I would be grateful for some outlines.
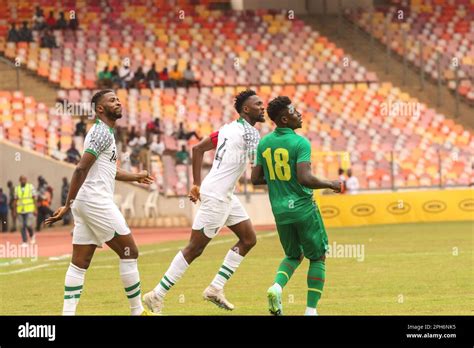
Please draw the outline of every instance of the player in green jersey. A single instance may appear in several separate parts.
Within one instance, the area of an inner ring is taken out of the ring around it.
[[[257,185],[268,184],[270,200],[280,240],[285,253],[285,257],[278,268],[274,283],[267,292],[270,313],[274,315],[282,315],[281,293],[283,289],[304,257],[310,260],[307,282],[308,287],[306,315],[317,315],[316,307],[322,293],[325,277],[325,255],[328,248],[328,240],[324,225],[318,208],[313,198],[313,189],[330,189],[340,193],[343,189],[343,185],[339,180],[331,181],[320,180],[311,174],[311,144],[307,139],[295,133],[295,129],[301,128],[302,122],[302,116],[295,108],[287,96],[279,96],[268,104],[267,113],[277,127],[273,132],[262,138],[258,146],[256,164],[252,171],[252,184]]]

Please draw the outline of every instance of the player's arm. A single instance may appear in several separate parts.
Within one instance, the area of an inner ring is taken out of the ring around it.
[[[296,155],[297,158],[296,163],[297,179],[300,184],[306,187],[313,189],[331,189],[337,192],[341,192],[343,189],[342,183],[338,180],[332,181],[322,180],[316,177],[312,174],[311,167],[311,145],[309,141],[305,138],[301,138],[297,148]]]
[[[117,170],[115,180],[119,181],[136,182],[144,184],[151,184],[154,182],[154,178],[150,175],[149,174],[147,170],[140,171],[139,173],[135,173],[129,172],[119,168],[117,168]]]
[[[200,191],[199,193],[201,182],[201,172],[204,153],[213,149],[216,147],[217,131],[209,136],[203,139],[197,144],[192,148],[192,161],[193,181],[193,185],[190,192],[188,196],[193,203],[196,203],[200,198]]]
[[[344,184],[338,180],[323,180],[316,177],[312,174],[311,169],[311,162],[301,162],[297,164],[297,179],[300,184],[306,187],[313,189],[331,189],[337,192],[341,192],[343,189],[342,185]]]
[[[67,198],[66,205],[59,208],[55,211],[53,215],[45,220],[45,225],[53,224],[53,223],[62,219],[69,209],[83,183],[85,180],[90,169],[95,162],[96,158],[94,155],[86,151],[77,165],[73,173]]]
[[[252,184],[255,185],[266,185],[267,183],[264,174],[263,166],[259,164],[252,168],[251,179]]]

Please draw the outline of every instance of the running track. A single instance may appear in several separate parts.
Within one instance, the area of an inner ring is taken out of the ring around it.
[[[61,256],[72,253],[72,237],[71,235],[72,225],[69,227],[60,227],[43,230],[36,234],[36,241],[38,245],[38,256],[43,257]],[[143,245],[160,243],[169,241],[188,240],[190,235],[191,227],[184,228],[132,228],[132,232],[137,245]],[[21,236],[18,231],[14,233],[0,233],[0,244],[6,245],[8,243],[11,245],[19,245],[21,242]],[[274,230],[275,226],[270,225],[268,226],[254,226],[256,231]],[[220,231],[219,235],[227,235],[231,233],[230,229],[224,228]],[[104,243],[104,248],[96,250],[110,250]]]

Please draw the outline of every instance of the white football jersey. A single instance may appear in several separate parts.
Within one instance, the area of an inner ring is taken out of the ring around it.
[[[98,119],[87,134],[85,138],[84,145],[85,152],[89,152],[95,156],[96,160],[90,169],[87,176],[76,197],[77,200],[101,203],[113,202],[114,189],[115,183],[117,154],[114,136],[113,129]]]
[[[259,131],[241,117],[237,120],[223,126],[219,129],[218,140],[215,156],[212,167],[210,171],[203,181],[200,190],[201,193],[227,202],[231,201],[236,184],[249,162],[253,163],[255,159],[256,149],[260,139]]]

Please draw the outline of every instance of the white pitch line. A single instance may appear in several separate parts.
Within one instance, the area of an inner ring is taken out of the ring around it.
[[[25,272],[33,271],[37,269],[48,267],[52,265],[57,265],[58,263],[52,264],[54,263],[48,263],[44,264],[38,265],[31,267],[25,268],[13,271],[7,272],[1,272],[0,275],[7,275]],[[146,255],[174,250],[180,249],[183,246],[180,246],[176,248],[164,248],[140,252],[140,255]],[[214,245],[227,243],[234,240],[234,238],[232,239],[228,238],[223,240],[213,241],[208,244],[210,245]],[[276,232],[272,232],[261,235],[257,235],[257,239],[265,238],[267,237],[271,237],[277,234]],[[102,261],[114,260],[118,257],[110,257],[104,258],[99,261]],[[110,268],[106,267],[97,265],[92,268]],[[110,266],[111,268],[116,266]],[[61,258],[65,256],[64,254]],[[59,259],[56,261],[60,261]]]
[[[43,268],[47,267],[51,265],[50,263],[46,263],[46,264],[37,265],[32,267],[25,268],[13,271],[0,273],[0,275],[6,275],[19,273],[31,271],[36,269]]]

